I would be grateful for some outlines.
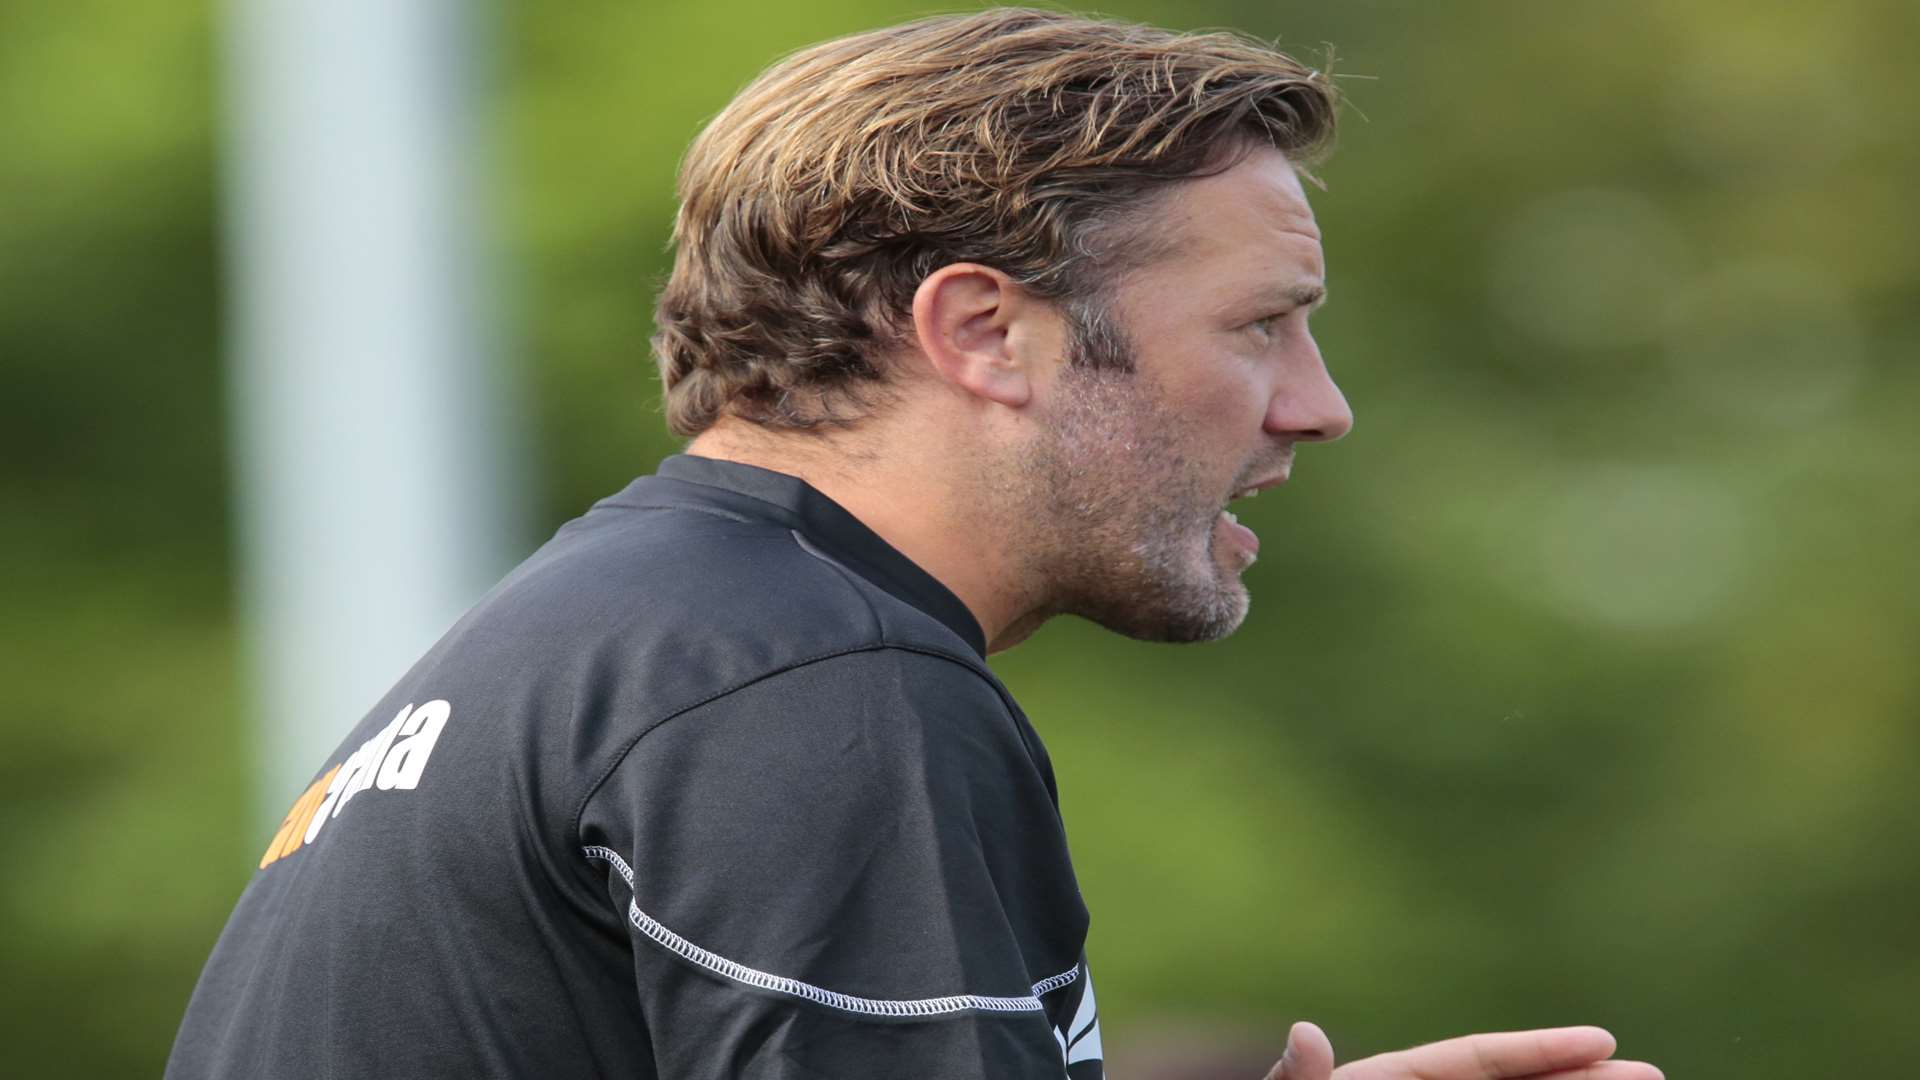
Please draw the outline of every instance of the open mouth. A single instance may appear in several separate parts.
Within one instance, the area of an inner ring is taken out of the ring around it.
[[[1259,537],[1249,528],[1241,524],[1231,507],[1223,507],[1219,515],[1216,530],[1229,545],[1243,555],[1245,565],[1250,565],[1257,556],[1260,545]],[[1250,487],[1234,493],[1229,502],[1255,497],[1259,489]]]
[[[1242,556],[1243,567],[1250,566],[1257,556],[1260,545],[1259,537],[1249,528],[1241,523],[1230,504],[1255,497],[1262,491],[1283,483],[1289,478],[1291,462],[1282,462],[1279,472],[1248,485],[1232,493],[1221,510],[1216,523],[1216,534]]]

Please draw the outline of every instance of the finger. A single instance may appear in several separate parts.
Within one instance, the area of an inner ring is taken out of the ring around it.
[[[1322,1030],[1314,1023],[1302,1021],[1292,1025],[1284,1053],[1265,1080],[1330,1080],[1333,1071],[1334,1057],[1330,1042]]]
[[[1617,1046],[1611,1034],[1597,1027],[1571,1027],[1518,1032],[1470,1035],[1380,1056],[1383,1063],[1389,1062],[1403,1074],[1430,1080],[1515,1080],[1588,1066],[1608,1058]]]
[[[1649,1063],[1608,1060],[1581,1067],[1538,1074],[1523,1080],[1664,1080],[1664,1073]]]

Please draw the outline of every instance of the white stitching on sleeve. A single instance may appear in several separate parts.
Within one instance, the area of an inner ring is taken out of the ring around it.
[[[595,845],[584,848],[584,854],[590,859],[599,859],[609,862],[622,877],[629,889],[633,888],[634,875],[632,869],[617,852],[609,848]]]
[[[635,928],[656,943],[688,961],[724,977],[765,990],[783,993],[856,1014],[893,1017],[919,1017],[943,1015],[971,1010],[1011,1013],[1043,1011],[1039,997],[1072,983],[1078,976],[1078,966],[1033,984],[1031,996],[1004,997],[964,994],[922,999],[877,999],[844,994],[798,980],[761,971],[725,958],[686,940],[642,911],[635,900],[629,903],[628,918]],[[587,858],[608,862],[629,886],[633,886],[634,872],[622,857],[612,849],[596,845],[582,849]]]

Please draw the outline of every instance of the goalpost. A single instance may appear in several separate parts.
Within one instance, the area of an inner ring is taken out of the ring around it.
[[[476,85],[478,23],[489,7],[462,0],[229,0],[226,15],[226,218],[229,281],[230,423],[237,512],[240,594],[257,736],[256,827],[264,838],[349,728],[507,564],[520,487],[497,339],[492,327]]]

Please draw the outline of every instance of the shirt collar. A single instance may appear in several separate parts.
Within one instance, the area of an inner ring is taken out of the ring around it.
[[[774,520],[796,530],[815,546],[881,589],[944,623],[984,659],[986,647],[983,631],[970,611],[953,592],[840,505],[797,477],[751,465],[682,453],[664,459],[656,471],[658,477],[687,486],[687,494],[733,512]]]

